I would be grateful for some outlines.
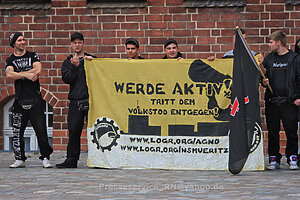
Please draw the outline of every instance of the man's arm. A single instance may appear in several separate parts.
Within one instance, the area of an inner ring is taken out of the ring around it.
[[[13,81],[20,79],[24,79],[25,78],[30,80],[34,82],[35,81],[38,79],[38,75],[33,72],[30,71],[34,69],[32,69],[28,71],[24,72],[15,72],[13,66],[7,66],[5,71],[6,73],[6,78],[10,80],[14,80]]]
[[[39,76],[40,75],[42,70],[42,66],[41,62],[34,62],[33,65],[33,69],[32,69],[26,72],[37,74],[35,75]]]
[[[65,60],[62,65],[61,70],[62,78],[63,82],[67,84],[71,84],[72,82],[76,80],[78,73],[78,67],[77,67],[68,60]]]
[[[264,64],[262,64],[264,60],[264,57],[261,52],[258,57],[259,65],[259,66],[261,70],[264,75],[266,74],[266,70],[263,65]]]
[[[267,85],[269,85],[269,79],[265,77],[266,71],[265,67],[263,65],[264,57],[261,52],[258,57],[259,67],[260,69],[262,74],[261,75],[261,85],[264,87],[271,87]]]

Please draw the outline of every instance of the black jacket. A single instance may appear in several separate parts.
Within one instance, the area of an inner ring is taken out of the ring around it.
[[[286,87],[288,90],[288,102],[291,103],[296,99],[300,99],[300,56],[294,52],[290,51],[290,55],[288,59],[287,77],[286,80]],[[270,81],[272,78],[273,70],[274,56],[274,52],[264,58],[264,62],[264,66],[266,69],[266,76]],[[266,102],[268,102],[272,96],[272,94],[268,88],[267,89],[265,94],[265,98]]]
[[[63,63],[61,68],[62,78],[63,82],[70,85],[70,90],[68,95],[68,99],[71,100],[76,100],[85,99],[89,97],[88,90],[86,83],[86,76],[84,66],[84,57],[80,58],[80,63],[78,67],[77,67],[71,63],[71,59],[74,55],[70,55]],[[95,56],[85,53],[84,54],[84,55],[89,56],[96,58]]]
[[[294,52],[298,54],[300,54],[300,49],[297,44],[299,43],[300,39],[298,39],[295,44],[295,51]]]

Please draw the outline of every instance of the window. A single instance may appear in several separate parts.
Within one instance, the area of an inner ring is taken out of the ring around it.
[[[13,140],[12,113],[12,105],[15,99],[11,99],[4,107],[4,117],[3,115],[4,122],[3,120],[4,128],[3,132],[4,134],[4,150],[13,150],[12,144]],[[35,133],[32,126],[29,120],[26,128],[24,134],[25,151],[35,151],[39,150],[37,141]],[[43,101],[44,106],[44,111],[46,118],[46,124],[47,128],[48,138],[50,145],[52,145],[53,125],[53,108],[45,101]]]
[[[226,0],[228,1],[220,0],[185,0],[184,3],[185,6],[188,7],[228,7],[241,6],[245,6],[246,4],[246,0]]]
[[[1,4],[7,3],[8,4],[24,3],[49,3],[52,1],[48,0],[0,0]]]
[[[146,7],[147,3],[147,0],[87,0],[87,7],[92,8],[118,8],[127,7],[131,8],[142,7]]]
[[[300,5],[300,0],[285,0],[285,3],[288,5]]]
[[[0,0],[0,9],[49,9],[51,6],[51,0]]]

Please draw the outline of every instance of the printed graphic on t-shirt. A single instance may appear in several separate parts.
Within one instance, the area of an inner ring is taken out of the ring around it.
[[[272,66],[273,70],[271,79],[270,80],[270,84],[272,88],[274,93],[273,95],[276,96],[286,97],[288,96],[287,91],[288,91],[286,85],[287,73],[288,65],[288,59],[290,55],[290,52],[287,53],[283,55],[274,54],[274,62]]]
[[[273,63],[273,68],[276,69],[286,69],[288,65],[287,61],[286,63]]]
[[[12,61],[15,67],[16,67],[16,71],[18,72],[27,71],[31,69],[32,69],[31,62],[31,57],[27,57],[23,58],[20,58],[16,59],[13,61]]]
[[[13,66],[15,72],[20,72],[27,71],[33,68],[33,63],[36,62],[40,62],[38,54],[34,52],[25,52],[27,53],[20,57],[15,56],[12,54],[6,61],[6,67],[9,66]]]

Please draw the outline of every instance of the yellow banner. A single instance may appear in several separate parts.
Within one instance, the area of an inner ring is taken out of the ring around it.
[[[182,59],[178,60],[162,59],[149,60],[102,59],[94,59],[90,61],[85,61],[85,66],[89,91],[89,99],[90,107],[88,119],[89,166],[113,168],[157,168],[180,169],[227,169],[227,162],[228,150],[229,114],[231,97],[232,69],[233,64],[232,59],[214,60],[216,61]],[[215,163],[207,164],[197,164],[197,159],[221,159],[219,166]],[[193,160],[194,165],[182,164],[182,159]]]

